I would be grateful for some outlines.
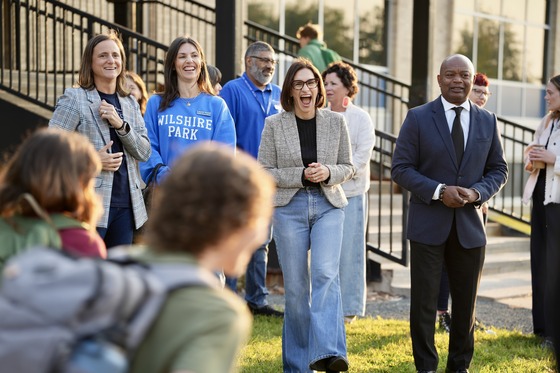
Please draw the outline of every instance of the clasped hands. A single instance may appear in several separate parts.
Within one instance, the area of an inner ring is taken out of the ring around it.
[[[477,192],[472,189],[456,186],[447,186],[443,192],[442,201],[447,207],[454,208],[464,207],[467,203],[473,203],[478,200],[479,197]]]
[[[319,163],[310,163],[307,168],[304,169],[304,175],[305,179],[315,183],[319,183],[326,180],[330,175],[329,169],[325,166]]]

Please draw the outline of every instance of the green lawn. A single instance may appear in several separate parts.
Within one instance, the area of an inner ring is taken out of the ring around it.
[[[404,321],[367,318],[358,320],[347,326],[348,357],[350,362],[349,372],[380,372],[416,373],[412,356],[408,322]],[[496,372],[505,373],[554,372],[554,358],[551,352],[541,349],[539,340],[531,335],[500,329],[493,329],[497,335],[488,334],[484,332],[476,332],[475,356],[470,368],[471,372],[481,373]],[[281,333],[282,319],[257,316],[254,323],[253,335],[248,345],[243,351],[239,361],[240,373],[275,373],[282,372],[281,351]],[[439,372],[444,372],[447,356],[448,335],[439,331],[436,334],[436,342],[440,357]]]

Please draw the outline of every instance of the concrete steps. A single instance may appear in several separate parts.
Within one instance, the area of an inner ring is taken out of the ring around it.
[[[486,247],[486,256],[478,296],[490,299],[516,307],[531,308],[531,287],[529,237],[521,234],[512,234],[497,223],[490,222],[487,226],[488,243]],[[378,195],[370,196],[370,223],[368,241],[374,243],[381,241],[381,247],[388,242],[390,234],[389,223],[392,223],[393,254],[400,256],[400,247],[395,251],[395,241],[399,246],[402,235],[402,208],[396,208],[391,212],[388,208],[388,200],[384,192],[379,199]],[[410,268],[400,265],[373,253],[368,253],[369,258],[381,264],[383,275],[383,283],[369,283],[370,287],[406,296],[410,296]],[[399,195],[393,195],[393,203],[399,206],[402,200]]]

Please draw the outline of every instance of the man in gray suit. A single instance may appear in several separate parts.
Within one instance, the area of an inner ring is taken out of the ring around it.
[[[418,372],[436,372],[438,363],[438,355],[434,343],[436,304],[442,265],[444,261],[449,275],[453,318],[450,332],[449,351],[446,372],[467,373],[474,351],[474,317],[475,301],[485,254],[486,236],[480,206],[498,192],[507,180],[508,167],[504,157],[495,115],[472,104],[468,98],[473,85],[474,69],[472,62],[464,55],[451,55],[444,60],[437,78],[442,95],[433,101],[409,111],[400,131],[393,158],[392,177],[396,183],[411,192],[407,237],[411,245],[411,300],[410,323],[414,360]]]

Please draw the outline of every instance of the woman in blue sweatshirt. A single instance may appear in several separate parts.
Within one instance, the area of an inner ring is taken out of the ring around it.
[[[149,160],[140,164],[141,175],[144,181],[148,179],[157,165],[162,164],[154,180],[159,183],[162,179],[168,173],[174,162],[185,150],[202,141],[216,141],[230,145],[233,153],[235,151],[236,139],[234,123],[225,101],[217,96],[210,82],[204,53],[199,43],[190,37],[177,37],[171,44],[167,53],[164,64],[164,90],[150,97],[144,117],[152,149],[152,154]]]

